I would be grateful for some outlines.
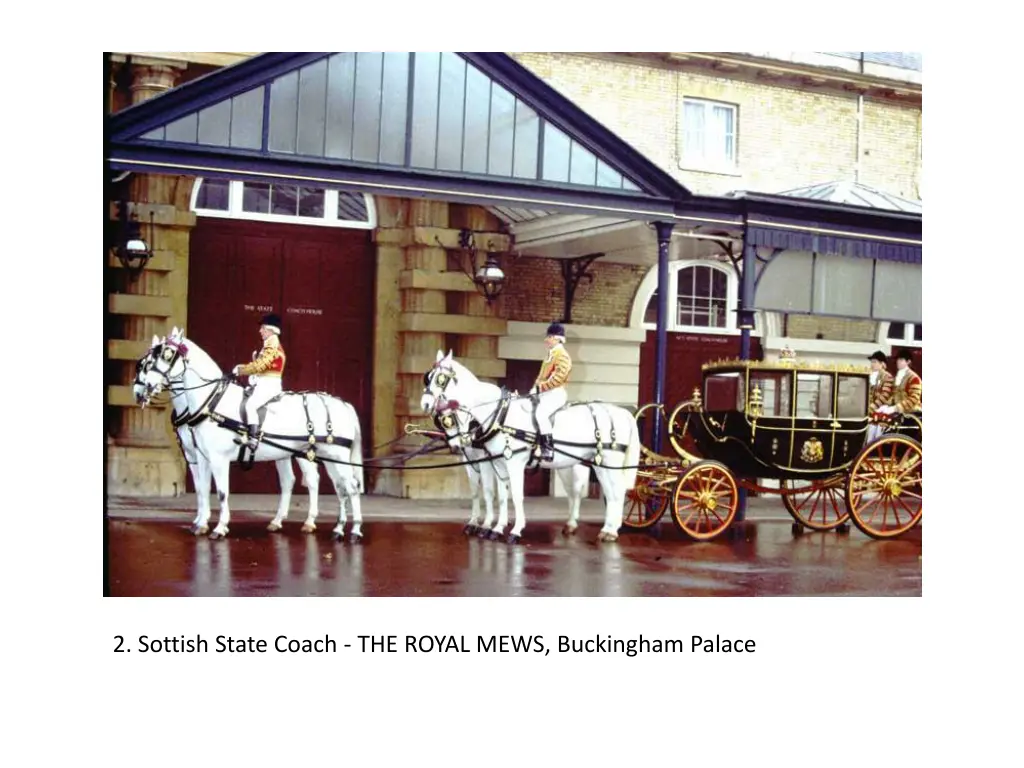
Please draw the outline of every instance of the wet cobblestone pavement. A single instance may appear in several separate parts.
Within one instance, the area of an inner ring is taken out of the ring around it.
[[[108,519],[107,573],[110,596],[800,596],[921,596],[921,527],[896,540],[875,541],[854,530],[846,534],[810,533],[794,536],[788,523],[773,521],[750,522],[736,539],[692,543],[667,524],[660,527],[659,535],[624,532],[617,543],[596,544],[599,525],[583,523],[575,537],[563,537],[560,523],[536,522],[526,528],[524,542],[517,547],[463,535],[461,522],[365,521],[362,545],[331,541],[331,525],[321,524],[315,534],[304,534],[293,521],[279,534],[266,531],[266,522],[248,519],[232,523],[229,538],[217,541],[190,535],[186,521],[120,519]]]

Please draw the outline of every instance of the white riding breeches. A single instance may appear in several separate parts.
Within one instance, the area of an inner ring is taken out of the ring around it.
[[[564,387],[558,387],[539,394],[538,399],[539,401],[536,407],[537,420],[541,433],[548,434],[552,433],[551,415],[567,403],[567,395]]]
[[[248,424],[258,424],[258,408],[259,408],[282,392],[282,379],[278,376],[263,376],[255,375],[250,377],[250,381],[254,383],[254,389],[246,405]]]

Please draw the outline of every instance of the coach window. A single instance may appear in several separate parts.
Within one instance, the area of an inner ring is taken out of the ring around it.
[[[867,411],[867,379],[859,376],[847,376],[839,375],[838,382],[837,419],[863,419]]]

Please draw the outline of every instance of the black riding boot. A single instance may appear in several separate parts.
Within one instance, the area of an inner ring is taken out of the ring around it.
[[[249,448],[254,454],[257,449],[258,445],[258,426],[254,424],[248,424],[248,429]]]
[[[541,460],[550,462],[554,460],[553,435],[551,434],[543,434],[541,437],[541,443],[542,455]]]

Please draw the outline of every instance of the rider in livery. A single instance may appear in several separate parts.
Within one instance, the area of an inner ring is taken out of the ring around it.
[[[280,318],[273,313],[262,318],[259,330],[263,343],[261,350],[253,355],[253,362],[246,364],[236,365],[231,373],[235,376],[248,376],[253,389],[246,406],[250,448],[255,452],[257,444],[258,409],[282,392],[282,377],[286,360],[285,352],[280,342],[281,324]]]
[[[553,323],[547,329],[545,341],[549,351],[534,385],[530,393],[536,405],[536,415],[540,433],[540,441],[543,461],[553,461],[554,453],[551,415],[566,403],[567,395],[564,386],[568,381],[572,366],[572,361],[564,346],[565,340],[565,329],[561,324]]]
[[[871,367],[869,397],[869,416],[872,416],[884,406],[892,405],[893,400],[893,384],[894,378],[886,368],[887,357],[882,351],[877,351],[869,357]],[[882,425],[874,419],[869,425],[867,435],[867,442],[872,442],[882,434]]]
[[[912,357],[908,350],[904,350],[896,355],[898,369],[894,383],[893,400],[896,410],[901,413],[908,413],[922,411],[922,381],[920,376],[910,368]]]
[[[920,376],[910,368],[912,357],[910,351],[902,350],[896,356],[898,370],[894,380],[892,404],[882,406],[878,410],[886,414],[898,413],[902,414],[922,411],[922,381]]]

